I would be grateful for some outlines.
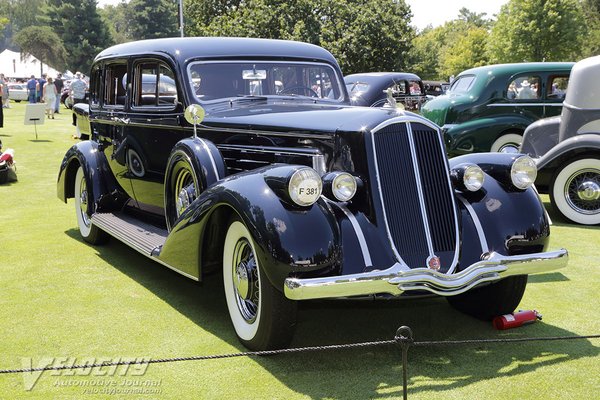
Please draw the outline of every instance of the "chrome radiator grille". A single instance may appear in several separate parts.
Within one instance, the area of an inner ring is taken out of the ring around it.
[[[379,193],[385,216],[389,237],[399,256],[409,267],[425,267],[428,257],[435,255],[441,259],[442,271],[446,271],[453,266],[457,249],[457,221],[455,205],[449,182],[447,165],[443,146],[436,130],[424,124],[412,122],[408,123],[401,122],[388,125],[372,133],[372,142],[376,156],[378,189],[373,193]]]

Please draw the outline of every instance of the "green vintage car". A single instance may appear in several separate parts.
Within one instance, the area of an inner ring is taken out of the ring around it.
[[[464,71],[457,76],[447,93],[428,102],[421,108],[421,114],[442,127],[448,154],[454,156],[475,152],[517,152],[525,129],[531,123],[541,118],[555,116],[560,114],[568,83],[569,75],[574,63],[566,62],[546,62],[542,63],[526,63],[500,64],[474,68]]]

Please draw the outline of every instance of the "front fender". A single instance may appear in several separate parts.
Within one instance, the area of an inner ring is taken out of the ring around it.
[[[537,121],[528,126],[525,130],[521,147],[521,152],[529,155],[535,158],[542,156],[558,143],[559,137],[559,129],[561,121],[561,116],[555,116],[557,117],[545,118]]]
[[[57,182],[57,195],[59,199],[66,203],[68,198],[74,197],[74,186],[77,169],[81,166],[85,174],[88,194],[88,212],[90,215],[98,209],[103,208],[117,209],[121,206],[115,206],[115,202],[122,205],[123,201],[118,194],[121,193],[118,185],[112,176],[109,165],[103,153],[98,149],[98,143],[91,141],[82,141],[72,146],[67,152],[64,157],[60,167]]]
[[[451,167],[463,163],[473,163],[479,165],[486,173],[483,187],[478,192],[457,192],[460,207],[464,218],[471,220],[476,229],[476,236],[463,237],[463,252],[470,247],[480,248],[483,253],[493,251],[506,255],[513,255],[533,253],[545,251],[548,243],[550,230],[549,221],[542,203],[535,189],[531,187],[525,190],[516,189],[509,181],[512,162],[521,155],[498,153],[489,153],[460,156],[450,160]],[[476,261],[474,251],[470,257],[461,257],[461,266],[467,266]]]
[[[561,166],[566,155],[569,155],[568,159],[573,155],[578,155],[586,153],[600,153],[600,135],[596,134],[581,134],[569,138],[561,142],[560,142],[537,160],[538,169],[553,168]]]
[[[322,198],[310,207],[300,207],[289,204],[282,200],[266,182],[271,175],[280,175],[282,169],[293,170],[298,166],[285,166],[271,166],[234,175],[214,184],[201,194],[182,215],[174,226],[161,251],[159,258],[166,263],[179,266],[183,271],[200,278],[202,273],[202,260],[211,255],[203,254],[211,243],[218,242],[223,239],[232,216],[238,218],[246,225],[256,244],[257,255],[265,273],[271,282],[278,290],[282,290],[284,281],[291,273],[311,271],[327,272],[340,267],[341,252],[339,228],[332,212]]]
[[[511,131],[518,131],[523,132],[527,126],[531,123],[531,120],[524,117],[511,115],[491,118],[480,118],[457,124],[447,125],[443,130],[445,142],[448,153],[452,156],[477,152],[488,152],[496,139],[506,132]]]

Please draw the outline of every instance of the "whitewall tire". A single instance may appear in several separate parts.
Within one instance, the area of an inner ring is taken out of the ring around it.
[[[88,210],[88,201],[89,199],[87,187],[88,187],[86,177],[82,167],[79,167],[76,174],[74,186],[75,209],[79,230],[81,235],[86,242],[93,244],[100,244],[106,242],[109,238],[108,234],[103,231],[96,226],[92,224]]]
[[[579,224],[590,225],[600,224],[600,159],[592,158],[585,158],[570,162],[559,169],[556,174],[551,184],[550,193],[551,201],[563,216],[571,221]]]
[[[256,247],[251,235],[245,225],[238,220],[233,220],[229,226],[224,243],[223,260],[223,278],[226,301],[230,317],[236,333],[240,341],[247,347],[254,350],[265,350],[286,347],[291,339],[296,318],[296,303],[285,298],[281,292],[274,288],[262,269],[257,256]]]
[[[521,135],[514,133],[509,133],[501,136],[493,143],[491,147],[490,152],[499,152],[516,153],[518,152],[523,139]]]

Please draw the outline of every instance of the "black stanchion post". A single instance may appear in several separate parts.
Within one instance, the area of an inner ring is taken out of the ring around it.
[[[395,339],[401,347],[402,353],[403,384],[403,399],[407,400],[408,396],[407,390],[408,380],[407,367],[408,369],[408,349],[414,343],[412,331],[408,326],[403,326],[397,329]]]

